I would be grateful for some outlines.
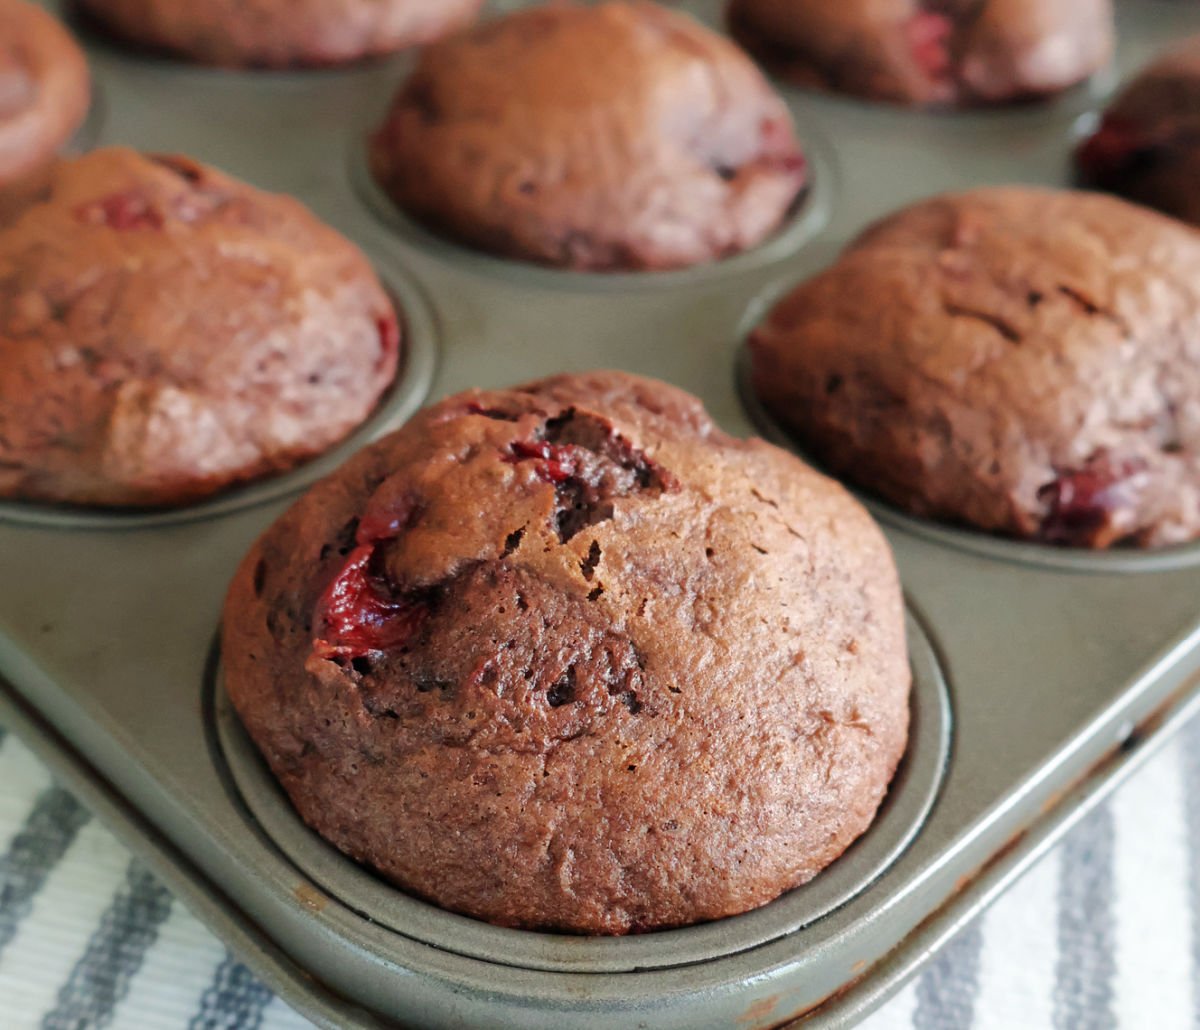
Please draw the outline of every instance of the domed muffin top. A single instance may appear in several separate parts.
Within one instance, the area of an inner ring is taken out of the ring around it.
[[[768,407],[830,469],[918,514],[944,518],[1015,536],[1093,548],[1174,543],[1200,536],[1200,235],[1171,219],[1106,195],[1008,186],[936,197],[902,210],[865,232],[834,265],[789,293],[751,337],[755,388]]]
[[[482,249],[544,263],[584,269],[653,269],[685,266],[729,255],[756,245],[778,227],[805,184],[806,170],[787,108],[752,63],[735,46],[687,16],[646,2],[608,2],[593,5],[559,4],[522,10],[427,48],[371,144],[376,177],[402,208],[424,222]]]
[[[769,444],[732,439],[716,429],[697,401],[671,386],[618,373],[597,373],[448,398],[364,452],[315,488],[265,534],[240,568],[227,601],[222,639],[227,688],[243,720],[305,819],[340,848],[410,891],[450,909],[506,925],[590,933],[619,933],[692,923],[753,909],[813,876],[867,829],[906,743],[909,682],[900,591],[888,547],[869,517],[841,488]]]
[[[0,232],[0,496],[95,505],[169,505],[194,500],[240,481],[281,470],[334,444],[367,416],[395,375],[401,340],[393,307],[362,253],[292,199],[263,193],[184,157],[148,157],[126,149],[106,149],[57,165],[47,195]]]

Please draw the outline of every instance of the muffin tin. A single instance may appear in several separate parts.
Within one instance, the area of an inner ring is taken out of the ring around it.
[[[743,338],[773,296],[826,264],[864,223],[922,195],[988,182],[1068,183],[1070,148],[1117,78],[1112,73],[1043,107],[935,116],[784,90],[815,163],[814,188],[788,227],[757,251],[689,272],[594,276],[536,268],[473,253],[430,235],[393,211],[364,173],[364,136],[383,111],[407,58],[338,72],[230,74],[169,63],[86,38],[103,105],[99,141],[190,153],[264,188],[293,193],[364,248],[403,307],[409,344],[404,374],[371,422],[341,448],[295,472],[180,512],[119,514],[0,504],[0,719],[19,731],[273,988],[308,1016],[330,1027],[770,1027],[806,1015],[817,1026],[847,1026],[897,988],[953,929],[987,902],[1200,704],[1193,679],[1200,668],[1200,548],[1090,555],[1019,544],[925,523],[869,501],[893,543],[906,592],[915,682],[913,743],[877,823],[846,855],[810,884],[751,914],[701,926],[621,939],[589,939],[504,930],[440,911],[385,885],[322,843],[297,820],[247,741],[223,694],[214,637],[226,585],[241,555],[301,488],[430,398],[471,386],[502,385],[560,370],[619,367],[669,380],[699,395],[726,430],[787,441],[745,394]],[[1120,7],[1122,76],[1183,32],[1200,30],[1200,11],[1161,0],[1134,0]],[[718,25],[718,2],[677,3]]]

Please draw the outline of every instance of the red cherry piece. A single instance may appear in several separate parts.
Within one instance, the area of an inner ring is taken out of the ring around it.
[[[379,316],[376,320],[376,325],[380,341],[381,352],[380,359],[381,363],[389,361],[398,353],[401,340],[401,335],[398,322],[393,314]]]
[[[575,448],[571,446],[551,444],[547,441],[515,441],[510,446],[511,454],[504,460],[512,464],[527,460],[535,460],[535,470],[539,477],[547,482],[558,485],[579,474],[579,463]]]
[[[922,11],[910,18],[905,25],[905,33],[910,50],[919,67],[930,79],[939,80],[947,78],[953,73],[953,59],[950,52],[950,43],[954,34],[954,22],[946,15],[929,11]]]
[[[162,229],[164,222],[162,214],[154,207],[146,196],[134,190],[130,190],[113,194],[79,206],[75,211],[77,219],[92,224],[103,225],[118,231],[155,230]]]
[[[1104,547],[1114,542],[1116,535],[1113,525],[1115,513],[1129,502],[1123,492],[1129,478],[1140,470],[1129,462],[1113,466],[1103,459],[1090,463],[1086,468],[1062,471],[1052,482],[1040,488],[1039,497],[1048,504],[1048,510],[1042,522],[1041,535],[1047,542],[1079,546]]]
[[[428,611],[425,605],[390,596],[384,583],[370,569],[375,553],[375,545],[369,544],[355,548],[342,570],[329,586],[317,604],[316,619],[319,635],[314,642],[314,651],[318,657],[352,659],[372,652],[387,650],[402,646],[413,638]]]

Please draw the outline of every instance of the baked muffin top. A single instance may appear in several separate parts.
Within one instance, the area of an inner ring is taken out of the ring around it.
[[[222,644],[227,689],[245,724],[304,818],[338,847],[413,893],[453,910],[509,926],[609,935],[686,924],[746,911],[811,878],[867,829],[906,744],[909,683],[901,595],[889,549],[870,517],[843,489],[768,443],[731,439],[715,427],[697,400],[668,385],[618,372],[556,377],[513,389],[459,394],[425,411],[312,489],[259,540],[238,571],[226,604]]]
[[[1200,95],[1200,34],[1171,47],[1127,85],[1107,110],[1096,132],[1081,145],[1076,157],[1084,183],[1114,192],[1190,222],[1200,224]]]
[[[114,147],[58,164],[47,195],[0,232],[0,497],[114,506],[179,504],[210,494],[234,483],[286,468],[338,441],[367,416],[395,375],[400,340],[393,308],[362,253],[292,199],[263,193],[187,158],[144,156]]]
[[[590,7],[570,3],[522,10],[426,49],[371,144],[375,176],[401,207],[418,219],[479,248],[533,261],[582,269],[650,269],[680,267],[719,258],[754,246],[777,229],[802,189],[807,174],[786,106],[737,47],[686,16],[647,2],[603,2]]]
[[[88,66],[81,50],[58,21],[42,9],[22,0],[0,0],[0,188],[16,184],[48,162],[78,129],[87,113],[90,93]]]
[[[233,67],[282,68],[341,64],[421,44],[469,23],[477,15],[485,0],[185,0],[77,0],[83,9],[101,26],[130,41],[204,63]]]
[[[1112,0],[800,0],[731,0],[728,16],[735,36],[782,75],[800,84],[854,94],[872,99],[932,107],[964,106],[1015,102],[1052,94],[1076,84],[1102,68],[1111,57],[1114,34]]]
[[[984,189],[922,201],[870,228],[829,270],[802,284],[778,304],[751,338],[754,388],[770,410],[826,467],[911,511],[1020,537],[1094,548],[1126,543],[1153,546],[1200,536],[1200,235],[1168,218],[1101,194],[1013,187]]]

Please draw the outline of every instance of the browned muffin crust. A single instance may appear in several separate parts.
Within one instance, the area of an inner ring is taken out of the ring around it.
[[[88,69],[83,53],[59,22],[42,9],[22,0],[0,0],[0,191],[22,187],[29,178],[42,172],[82,123],[89,107],[90,90]]]
[[[1106,65],[1112,55],[1114,30],[1111,0],[730,0],[729,19],[734,36],[782,76],[800,85],[848,93],[871,99],[918,106],[947,107],[1019,102],[1054,94],[1083,81]]]
[[[173,505],[200,498],[234,483],[285,469],[335,444],[366,417],[395,375],[400,337],[391,304],[362,253],[290,198],[263,193],[184,157],[145,157],[126,149],[107,149],[57,165],[48,195],[0,233],[0,496],[94,505]]]
[[[279,68],[333,65],[380,55],[427,42],[471,22],[477,15],[484,0],[185,0],[75,0],[88,16],[101,26],[131,42],[209,64],[231,67]]]
[[[1100,549],[1119,543],[1154,546],[1195,539],[1200,526],[1200,235],[1172,220],[1106,195],[1006,187],[935,198],[901,211],[866,232],[829,270],[796,288],[751,336],[754,387],[766,406],[826,467],[915,513],[965,523],[999,534]]]
[[[732,439],[716,429],[697,400],[668,385],[619,373],[593,373],[450,397],[365,451],[306,495],[263,536],[240,566],[226,603],[223,638],[226,685],[238,712],[302,816],[332,843],[405,889],[449,909],[505,925],[596,934],[620,934],[713,919],[753,909],[817,874],[868,827],[906,744],[909,683],[901,594],[889,549],[870,517],[841,488],[768,443]]]
[[[479,248],[527,260],[582,269],[663,269],[705,262],[753,247],[777,229],[804,187],[806,171],[788,111],[752,63],[737,48],[688,17],[647,2],[605,2],[589,7],[568,3],[524,10],[429,48],[399,94],[385,122],[371,142],[374,174],[396,202],[417,219]]]
[[[1083,183],[1112,192],[1193,223],[1200,224],[1200,34],[1167,51],[1139,75],[1120,94],[1106,112],[1098,129],[1076,153]]]

